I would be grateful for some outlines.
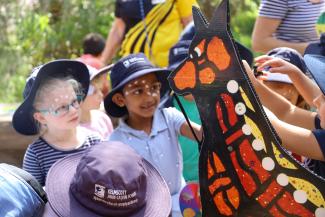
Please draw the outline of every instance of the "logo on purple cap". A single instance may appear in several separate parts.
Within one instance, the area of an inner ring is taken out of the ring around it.
[[[98,184],[95,184],[95,190],[94,194],[99,197],[102,198],[104,198],[105,194],[105,187]]]

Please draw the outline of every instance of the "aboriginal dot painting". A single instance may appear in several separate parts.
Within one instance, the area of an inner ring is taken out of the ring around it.
[[[224,216],[250,216],[254,217],[269,216],[279,217],[298,216],[308,216],[325,217],[324,201],[325,187],[325,180],[310,172],[288,155],[281,145],[281,141],[269,122],[245,71],[235,46],[229,26],[229,4],[228,0],[223,0],[215,11],[210,24],[198,8],[193,7],[193,16],[196,30],[196,34],[189,49],[189,56],[169,77],[170,86],[178,94],[190,93],[194,96],[200,115],[204,132],[204,139],[200,152],[199,165],[200,191],[203,217]]]

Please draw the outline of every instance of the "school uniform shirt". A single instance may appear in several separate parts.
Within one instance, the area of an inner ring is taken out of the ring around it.
[[[325,157],[325,130],[321,128],[320,123],[319,117],[316,116],[315,119],[315,125],[316,129],[312,131],[316,139],[317,140],[324,157]],[[308,164],[307,166],[314,172],[320,176],[322,176],[324,179],[325,177],[325,161],[311,160]]]
[[[110,137],[109,141],[120,141],[130,146],[140,155],[154,166],[160,173],[165,180],[169,188],[171,195],[177,194],[181,190],[182,172],[182,155],[180,146],[178,142],[178,136],[180,133],[180,127],[185,121],[183,114],[174,108],[164,108],[160,109],[157,109],[154,115],[152,129],[150,135],[143,131],[136,130],[127,125],[124,120],[121,120],[118,127],[113,132]]]
[[[164,67],[168,66],[168,54],[169,50],[178,40],[183,29],[182,18],[186,18],[192,14],[192,5],[198,6],[196,0],[116,0],[115,9],[115,16],[122,19],[126,25],[126,33],[121,47],[120,54],[122,56],[126,56],[132,53],[137,53],[142,52],[156,65],[160,67]]]
[[[324,0],[322,0],[318,3],[313,3],[308,0],[262,0],[260,5],[259,12],[259,16],[274,19],[280,19],[281,22],[277,29],[275,33],[275,38],[291,42],[315,42],[319,40],[316,29],[316,23],[321,13],[323,12],[325,3],[324,4]]]
[[[198,181],[199,179],[199,173],[198,168],[199,160],[199,150],[197,141],[193,140],[190,139],[181,135],[179,135],[179,142],[181,146],[183,157],[183,174],[186,181]],[[201,122],[198,109],[196,105],[195,101],[189,101],[185,99],[182,95],[179,99],[182,105],[186,111],[188,118],[193,122],[201,125]],[[175,99],[173,99],[173,104],[180,112],[180,108]]]
[[[75,149],[69,150],[62,150],[58,149],[46,141],[40,136],[36,141],[29,145],[26,151],[23,162],[23,169],[33,175],[42,186],[46,185],[45,184],[47,174],[51,166],[58,160],[70,154],[80,152],[84,152],[87,148],[100,142],[100,138],[94,135],[87,135],[84,143],[79,147]]]

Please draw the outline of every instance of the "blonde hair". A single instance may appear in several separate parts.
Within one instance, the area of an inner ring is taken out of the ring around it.
[[[83,93],[81,84],[73,78],[71,77],[63,77],[61,78],[49,78],[41,83],[36,92],[33,104],[34,111],[31,113],[34,113],[38,111],[38,106],[44,102],[44,99],[48,98],[49,93],[53,92],[54,89],[66,87],[69,85],[71,85],[76,95],[84,95]],[[38,128],[38,132],[42,135],[46,132],[46,126],[43,125],[38,121],[34,118],[36,124]]]

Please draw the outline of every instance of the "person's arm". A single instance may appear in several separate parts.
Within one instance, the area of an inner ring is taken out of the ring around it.
[[[303,97],[310,106],[314,106],[313,104],[313,100],[322,93],[318,86],[299,69],[299,68],[292,64],[280,58],[277,58],[269,56],[264,55],[259,57],[255,58],[256,65],[258,66],[258,70],[264,70],[262,69],[268,66],[271,67],[268,71],[274,73],[280,73],[287,74],[290,78],[294,85],[298,91]]]
[[[186,17],[181,18],[181,20],[183,27],[185,27],[193,20],[193,16],[191,15]]]
[[[323,153],[317,140],[314,135],[310,130],[292,125],[287,123],[280,120],[266,108],[264,106],[264,109],[272,125],[275,129],[282,141],[282,145],[287,149],[295,153],[312,159],[324,161],[325,159]]]
[[[254,29],[252,35],[252,49],[256,52],[260,52],[265,53],[272,49],[279,47],[289,47],[294,49],[303,54],[308,44],[309,43],[297,43],[289,42],[282,40],[276,39],[273,35],[276,31],[281,22],[281,19],[276,19],[259,16],[258,16],[255,22]]]
[[[120,18],[118,18],[116,17],[113,23],[110,31],[107,38],[104,50],[101,57],[101,61],[106,64],[110,63],[112,59],[121,45],[122,42],[124,37],[125,31],[126,26],[124,21]]]
[[[180,131],[181,135],[190,139],[195,140],[196,140],[191,130],[189,125],[188,125],[186,121],[181,125]],[[190,122],[193,129],[197,137],[201,142],[202,139],[203,130],[202,126],[193,122]]]
[[[246,61],[243,61],[246,71],[260,99],[263,105],[269,109],[280,119],[288,123],[308,129],[315,129],[315,119],[316,113],[301,109],[295,106],[282,96],[277,93],[269,88],[256,78],[253,73]]]

